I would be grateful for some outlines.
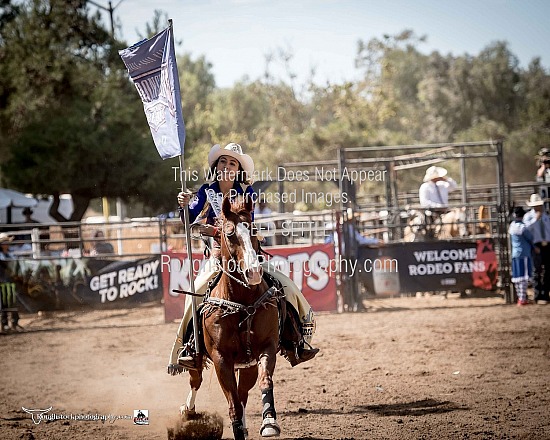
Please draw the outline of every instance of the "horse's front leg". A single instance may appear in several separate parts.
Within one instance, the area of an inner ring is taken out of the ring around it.
[[[190,378],[190,391],[187,398],[186,403],[180,407],[180,414],[187,417],[195,415],[195,402],[197,393],[202,383],[202,368],[198,370],[189,370]]]
[[[245,432],[245,436],[247,436],[248,432],[246,424],[246,409],[250,388],[251,390],[254,386],[258,377],[258,366],[254,364],[254,366],[243,369],[238,370],[238,391],[239,399],[242,405],[243,409],[243,415],[242,419]]]
[[[276,419],[276,414],[273,391],[273,382],[272,378],[276,362],[276,350],[271,350],[271,354],[264,353],[260,357],[258,365],[259,369],[259,385],[262,395],[263,412],[262,413],[262,425],[260,429],[260,435],[263,437],[274,437],[279,436],[281,431]]]
[[[243,418],[244,410],[239,398],[234,368],[234,362],[226,359],[217,351],[212,353],[212,358],[216,371],[220,385],[228,403],[229,407],[229,415],[232,425],[234,440],[245,440],[245,430],[243,422]]]

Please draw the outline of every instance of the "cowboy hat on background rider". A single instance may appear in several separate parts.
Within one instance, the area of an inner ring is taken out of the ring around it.
[[[208,161],[212,181],[201,186],[196,195],[191,200],[191,194],[187,192],[180,192],[177,197],[182,219],[184,207],[188,204],[192,228],[200,222],[199,228],[202,234],[216,237],[219,233],[216,226],[221,213],[221,203],[225,195],[235,195],[240,194],[251,197],[255,201],[255,194],[250,184],[249,176],[254,173],[254,163],[251,157],[243,153],[240,144],[230,143],[223,149],[218,145],[213,146],[208,155]],[[294,337],[295,341],[281,341],[282,348],[292,366],[311,359],[318,353],[319,349],[313,349],[309,344],[315,328],[315,322],[312,309],[303,295],[293,281],[277,270],[268,262],[261,263],[268,273],[281,282],[284,287],[286,301],[293,307],[287,307],[287,316],[295,311],[300,321]],[[177,365],[186,369],[196,369],[196,354],[190,341],[185,338],[188,327],[192,317],[191,296],[187,296],[183,318],[182,333],[177,335],[170,355],[169,366]],[[218,272],[216,264],[206,264],[195,281],[196,293],[204,293],[209,280]],[[219,254],[214,248],[212,258],[217,258]],[[215,242],[213,248],[219,247],[219,243]],[[169,372],[173,374],[174,369],[169,368]],[[254,212],[251,219],[254,220]]]

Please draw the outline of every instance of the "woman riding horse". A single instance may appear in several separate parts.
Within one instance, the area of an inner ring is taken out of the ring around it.
[[[178,202],[182,210],[189,204],[190,219],[195,227],[200,224],[199,229],[203,235],[214,237],[214,248],[210,259],[196,279],[195,286],[197,293],[204,293],[210,280],[219,272],[217,261],[219,257],[219,231],[216,226],[221,215],[222,199],[226,196],[243,195],[255,201],[255,194],[248,179],[254,171],[254,162],[249,155],[243,154],[241,146],[231,142],[223,149],[218,145],[214,145],[209,152],[208,161],[211,170],[212,182],[203,185],[190,202],[190,193],[182,192],[178,194]],[[310,342],[315,328],[313,311],[307,301],[294,282],[267,262],[261,264],[273,278],[279,281],[284,288],[286,303],[285,331],[281,339],[281,351],[293,366],[311,359],[318,353],[319,349],[311,348]],[[195,371],[199,366],[193,343],[185,338],[192,316],[192,298],[187,295],[184,315],[171,352],[168,371],[171,374],[178,374],[182,368]],[[183,210],[179,216],[183,217]]]

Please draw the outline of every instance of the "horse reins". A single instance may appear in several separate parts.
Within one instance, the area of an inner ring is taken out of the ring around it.
[[[251,305],[245,305],[221,298],[211,297],[206,298],[204,301],[207,305],[203,310],[205,314],[209,308],[208,306],[212,306],[222,310],[222,318],[236,313],[243,312],[247,315],[239,324],[239,328],[246,322],[247,326],[246,331],[246,352],[249,359],[252,353],[250,336],[251,338],[251,331],[252,319],[260,307],[270,305],[275,305],[270,301],[280,298],[284,296],[284,293],[274,285],[267,290]]]

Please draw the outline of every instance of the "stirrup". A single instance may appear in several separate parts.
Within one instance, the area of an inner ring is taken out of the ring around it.
[[[179,354],[177,361],[179,366],[180,366],[187,370],[199,370],[198,364],[197,355],[186,347],[184,346]]]
[[[186,370],[191,370],[196,371],[200,370],[196,363],[196,359],[192,358],[188,359],[189,358],[179,358],[178,361],[178,365],[182,367]]]
[[[178,358],[178,365],[182,367],[187,370],[199,370],[198,362],[196,356],[187,355],[183,355]]]

